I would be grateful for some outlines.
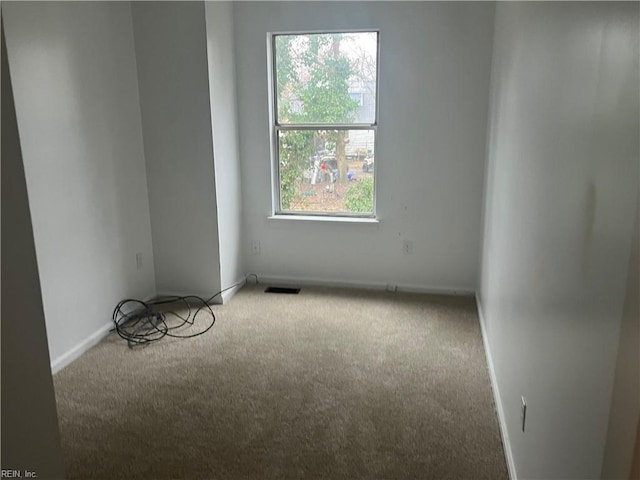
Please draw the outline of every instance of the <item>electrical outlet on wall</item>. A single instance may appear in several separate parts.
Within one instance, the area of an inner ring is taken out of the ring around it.
[[[143,267],[143,254],[142,252],[138,252],[136,255],[136,266],[138,270],[141,270]]]
[[[402,245],[402,250],[403,254],[408,255],[412,254],[413,250],[413,241],[409,240],[404,239]]]
[[[252,254],[255,255],[260,255],[260,242],[257,240],[252,240],[251,244]]]
[[[521,427],[523,433],[525,430],[527,407],[526,398],[523,396],[521,396],[521,416],[520,414],[521,420]]]

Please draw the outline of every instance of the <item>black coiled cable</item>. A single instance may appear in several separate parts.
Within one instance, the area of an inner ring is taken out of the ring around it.
[[[162,297],[152,301],[146,302],[136,299],[126,299],[119,302],[115,308],[113,314],[114,329],[119,336],[127,341],[129,348],[146,345],[160,340],[165,337],[180,338],[191,338],[204,334],[212,328],[216,320],[215,314],[209,303],[218,296],[228,290],[247,283],[248,277],[254,277],[258,284],[258,277],[254,274],[249,274],[241,281],[218,292],[206,300],[196,295]]]

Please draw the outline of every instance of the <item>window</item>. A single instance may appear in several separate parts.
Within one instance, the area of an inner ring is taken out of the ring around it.
[[[377,126],[377,97],[378,32],[343,32],[338,33],[276,34],[271,35],[272,83],[272,121],[274,177],[274,210],[277,215],[314,215],[375,217],[375,142]]]

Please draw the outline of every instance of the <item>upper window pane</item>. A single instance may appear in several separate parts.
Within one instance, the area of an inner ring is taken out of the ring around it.
[[[277,122],[282,125],[293,124],[374,124],[376,115],[377,47],[377,32],[352,32],[344,33],[279,35],[274,36],[275,47],[277,114]]]

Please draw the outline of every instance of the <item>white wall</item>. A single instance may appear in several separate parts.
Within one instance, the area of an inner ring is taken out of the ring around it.
[[[218,236],[220,256],[220,279],[222,288],[226,288],[238,282],[244,273],[242,254],[246,253],[241,236],[242,211],[241,178],[238,145],[237,116],[233,28],[233,14],[231,2],[206,2],[205,5],[211,117],[212,121],[217,204]],[[233,289],[223,294],[226,301],[231,296]]]
[[[204,2],[134,2],[132,6],[147,173],[157,288],[159,294],[191,293],[207,297],[220,290],[220,270],[212,135],[207,58],[207,44]]]
[[[488,339],[518,478],[597,478],[601,473],[638,189],[639,127],[638,3],[570,3],[499,3],[496,10],[489,143],[480,295]],[[520,432],[520,395],[528,399],[526,432]]]
[[[32,226],[13,97],[7,61],[3,28],[1,61],[2,113],[2,189],[2,261],[1,352],[2,400],[1,404],[2,430],[1,469],[34,471],[41,478],[63,478],[64,473],[47,339]]]
[[[333,2],[238,2],[233,4],[244,220],[243,252],[247,259],[247,271],[270,277],[310,278],[316,281],[380,285],[393,284],[421,289],[475,290],[477,273],[494,4],[464,3],[381,2],[361,3]],[[266,32],[379,28],[380,32],[379,126],[376,159],[378,225],[272,220],[266,220],[271,213],[271,197]],[[413,255],[402,255],[402,239],[413,240]],[[251,255],[251,240],[260,241],[261,255]]]
[[[124,297],[147,297],[155,292],[151,234],[130,8],[127,2],[3,2],[2,9],[26,176],[50,351],[54,365],[63,361],[71,350],[93,334],[107,331],[115,304]],[[144,268],[137,270],[136,255],[143,252]]]

